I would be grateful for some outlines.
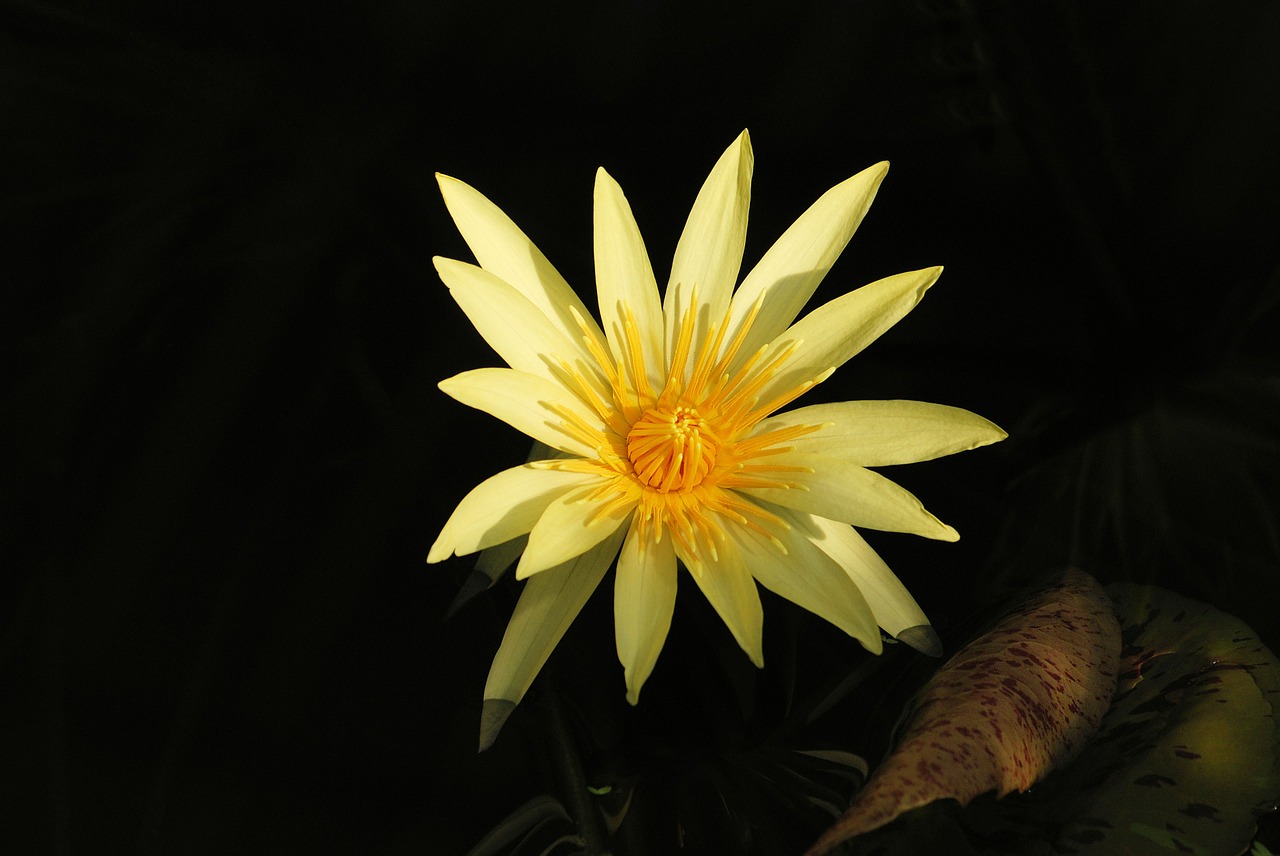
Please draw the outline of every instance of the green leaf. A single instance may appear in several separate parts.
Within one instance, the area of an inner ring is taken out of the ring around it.
[[[924,686],[899,745],[881,765],[847,811],[810,849],[811,856],[826,853],[841,843],[890,822],[904,812],[950,797],[962,804],[989,790],[1002,795],[1026,788],[1069,759],[1091,738],[1107,709],[1115,685],[1120,645],[1119,627],[1107,595],[1092,577],[1073,569],[958,653]]]

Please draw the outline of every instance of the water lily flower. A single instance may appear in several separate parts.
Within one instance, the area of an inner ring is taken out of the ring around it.
[[[702,187],[677,246],[667,287],[662,296],[631,209],[618,184],[600,168],[594,194],[594,250],[599,322],[529,238],[489,200],[460,180],[438,176],[446,206],[480,265],[436,257],[435,267],[458,305],[507,366],[466,371],[439,384],[449,396],[493,415],[555,451],[486,479],[460,502],[429,552],[428,562],[497,547],[518,560],[516,578],[527,580],[487,678],[480,748],[492,739],[616,558],[614,590],[615,634],[629,701],[634,705],[658,658],[672,621],[679,565],[688,571],[754,665],[763,665],[762,612],[758,583],[832,623],[877,654],[883,648],[880,630],[936,655],[939,643],[916,601],[853,527],[911,533],[948,542],[959,537],[907,491],[867,467],[917,462],[989,444],[1007,436],[991,422],[959,408],[911,401],[854,401],[782,410],[877,338],[915,306],[942,271],[937,267],[891,276],[856,289],[795,320],[860,223],[886,174],[888,163],[875,164],[824,193],[781,237],[736,288],[743,253],[754,159],[745,130],[720,158]]]

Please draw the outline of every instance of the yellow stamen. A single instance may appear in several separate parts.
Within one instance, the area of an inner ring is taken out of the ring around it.
[[[712,365],[719,350],[728,326],[728,319],[723,323],[714,327],[714,338],[711,334],[712,330],[708,329],[708,334],[700,349],[689,385],[689,389],[700,389],[705,385],[708,376],[712,370]]]
[[[656,391],[647,371],[644,338],[631,308],[623,301],[617,305],[617,358],[597,339],[587,321],[574,312],[586,351],[599,365],[598,372],[562,359],[555,365],[560,378],[603,422],[603,428],[564,406],[551,405],[567,435],[597,450],[598,459],[567,459],[539,462],[537,466],[600,476],[601,482],[586,496],[596,505],[591,520],[633,511],[632,530],[642,552],[669,536],[678,555],[697,576],[718,562],[729,540],[726,526],[753,533],[784,552],[785,521],[739,491],[752,488],[805,490],[805,485],[787,479],[790,473],[808,472],[807,468],[769,462],[792,449],[789,442],[819,429],[820,425],[801,424],[781,427],[750,437],[752,429],[761,420],[830,375],[827,371],[761,401],[760,395],[788,365],[801,342],[794,340],[761,347],[731,370],[764,303],[760,296],[730,338],[731,316],[705,320],[705,334],[698,334],[700,302],[694,285],[673,343],[665,380]]]
[[[565,434],[591,448],[597,448],[607,443],[606,436],[577,413],[564,405],[554,402],[549,402],[545,405],[563,420],[557,425]]]
[[[629,306],[623,304],[621,314],[623,321],[625,335],[624,340],[633,378],[633,383],[637,394],[638,404],[642,407],[652,406],[654,394],[648,378],[644,355],[643,343],[635,317]]]
[[[737,333],[725,351],[712,373],[713,376],[724,376],[723,380],[727,381],[727,370],[743,344],[750,329],[758,315],[763,305],[765,294],[761,293],[742,322]],[[723,327],[727,329],[728,325],[728,317]]]
[[[683,373],[688,358],[694,332],[698,302],[698,294],[696,284],[692,290],[689,309],[682,314],[680,328],[675,350],[672,356],[667,384],[667,390],[683,386]]]
[[[624,418],[629,421],[635,418],[637,414],[628,411],[628,399],[624,380],[618,367],[577,310],[573,307],[568,307],[582,334],[582,341],[601,368],[611,389],[614,401]]]
[[[734,413],[742,411],[744,406],[754,409],[758,401],[757,394],[781,367],[800,344],[800,340],[794,340],[786,343],[778,353],[761,369],[756,372],[753,377],[746,377],[747,366],[742,369],[730,384],[731,387],[741,384],[720,407],[727,412]]]
[[[715,465],[719,444],[696,409],[680,407],[670,409],[660,406],[646,412],[627,435],[627,451],[638,478],[646,485],[662,493],[678,490],[687,490],[702,482]]]
[[[768,415],[783,407],[798,398],[813,387],[824,382],[834,373],[835,369],[832,367],[825,370],[811,380],[803,382],[779,395],[763,406],[755,408],[747,417],[753,424]]]
[[[576,392],[579,398],[598,415],[605,424],[614,432],[625,436],[628,426],[624,414],[600,397],[593,386],[579,370],[563,358],[559,358],[557,364],[553,368],[558,369],[561,379],[570,390]]]

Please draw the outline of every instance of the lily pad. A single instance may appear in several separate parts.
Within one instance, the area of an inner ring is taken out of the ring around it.
[[[1108,588],[1122,620],[1124,647],[1116,697],[1095,739],[1076,762],[1050,781],[1027,809],[1043,817],[1042,806],[1055,806],[1060,828],[1050,828],[1055,853],[1122,854],[1149,852],[1232,854],[1248,851],[1259,813],[1273,808],[1280,793],[1280,737],[1273,711],[1280,698],[1280,663],[1245,623],[1212,607],[1159,588],[1117,584]]]
[[[965,807],[938,803],[857,841],[857,853],[904,854],[920,852],[922,842],[948,842],[952,854],[1083,854],[1090,856],[1126,856],[1145,853],[1238,854],[1247,852],[1260,814],[1273,809],[1280,794],[1280,733],[1274,710],[1280,699],[1280,663],[1243,622],[1208,605],[1158,588],[1116,583],[1108,588],[1121,621],[1124,642],[1115,696],[1098,732],[1072,763],[1054,772],[1029,792],[998,800],[982,798]]]
[[[1072,758],[1094,733],[1109,705],[1116,680],[1121,635],[1108,597],[1095,580],[1083,572],[1070,570],[1054,585],[1042,591],[958,653],[933,676],[921,692],[900,743],[876,771],[845,814],[812,846],[811,856],[826,853],[843,842],[888,823],[905,812],[946,798],[963,804],[989,790],[1001,795],[1026,789],[1052,769]]]

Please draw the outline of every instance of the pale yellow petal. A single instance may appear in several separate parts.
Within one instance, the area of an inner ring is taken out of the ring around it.
[[[784,443],[800,453],[829,455],[863,466],[880,466],[923,461],[984,446],[1004,439],[1008,435],[992,422],[969,411],[945,405],[903,400],[875,400],[818,404],[782,413],[761,422],[752,433],[758,436],[780,428],[798,425],[818,425],[818,430]]]
[[[623,666],[629,703],[636,704],[642,687],[654,668],[670,627],[677,593],[677,561],[671,538],[664,537],[656,543],[642,535],[640,527],[633,524],[619,556],[614,592],[615,634],[618,657]]]
[[[683,315],[688,310],[692,292],[696,286],[699,302],[695,341],[701,341],[710,323],[719,323],[725,316],[741,265],[747,226],[753,163],[753,154],[748,133],[744,130],[722,155],[701,188],[677,246],[663,305],[666,327],[667,356],[672,355]]]
[[[581,335],[572,314],[575,309],[598,336],[599,331],[580,298],[522,230],[495,205],[472,187],[454,178],[437,174],[438,182],[447,207],[456,225],[482,268],[510,284],[541,310],[563,334],[576,340]]]
[[[574,488],[600,481],[598,476],[538,468],[522,465],[501,472],[485,480],[465,496],[454,511],[429,552],[428,562],[439,562],[453,554],[464,555],[507,541],[529,532],[552,502]]]
[[[564,494],[548,505],[543,514],[529,532],[529,542],[516,569],[516,579],[524,579],[582,554],[610,536],[627,522],[634,508],[610,506],[612,497],[597,498],[598,485]]]
[[[847,524],[812,516],[813,525],[816,530],[811,536],[814,544],[841,566],[858,587],[869,605],[877,623],[895,637],[905,629],[929,624],[929,620],[910,593],[882,559],[866,542],[855,529]]]
[[[619,530],[592,548],[559,566],[540,573],[526,583],[489,672],[484,692],[487,709],[491,702],[506,703],[491,705],[505,714],[494,722],[487,720],[487,727],[482,726],[481,751],[492,743],[506,715],[522,698],[553,650],[605,575],[622,541],[624,530]]]
[[[958,541],[958,533],[928,512],[916,497],[890,480],[872,471],[833,457],[792,453],[769,456],[770,465],[799,467],[803,471],[782,473],[777,476],[794,486],[787,488],[743,488],[742,492],[785,507],[858,526],[887,531],[904,532],[944,541]]]
[[[509,284],[479,267],[454,260],[437,257],[433,260],[437,271],[453,297],[484,339],[511,368],[559,382],[551,367],[557,358],[564,359],[588,374],[596,383],[600,383],[596,362],[581,344],[580,337],[570,338],[536,306]]]
[[[597,414],[559,384],[531,374],[511,369],[484,368],[465,372],[440,382],[439,388],[460,402],[489,413],[529,436],[553,448],[581,457],[595,457],[600,442],[589,444],[581,428],[575,430],[563,411],[571,413],[574,418],[590,428],[603,440],[607,429]]]
[[[852,579],[833,558],[815,545],[806,534],[811,528],[812,516],[771,504],[768,509],[790,527],[778,530],[776,534],[781,544],[775,544],[753,529],[732,524],[726,526],[726,531],[742,554],[749,557],[748,566],[752,575],[766,588],[830,622],[860,642],[873,653],[881,653],[882,642],[872,610]]]
[[[656,282],[649,258],[629,204],[617,182],[602,168],[597,171],[594,198],[594,250],[596,279],[601,317],[613,356],[630,372],[627,324],[619,309],[626,306],[634,320],[633,332],[637,337],[650,387],[660,391],[663,380],[663,315]]]
[[[784,347],[790,342],[796,343],[796,348],[783,370],[768,382],[759,397],[766,402],[817,377],[826,371],[837,368],[866,347],[916,306],[941,273],[941,266],[917,271],[899,274],[868,284],[819,307],[797,322],[774,340],[773,349]]]
[[[888,169],[888,162],[881,162],[840,183],[823,194],[777,241],[744,279],[732,300],[730,340],[759,299],[761,308],[743,342],[737,364],[785,331],[798,315],[846,246],[867,212]]]
[[[700,558],[681,554],[680,559],[691,567],[699,563],[702,568],[690,574],[743,650],[757,667],[763,667],[762,633],[763,611],[754,579],[745,564],[741,552],[730,542],[724,542],[715,556],[704,555]]]

